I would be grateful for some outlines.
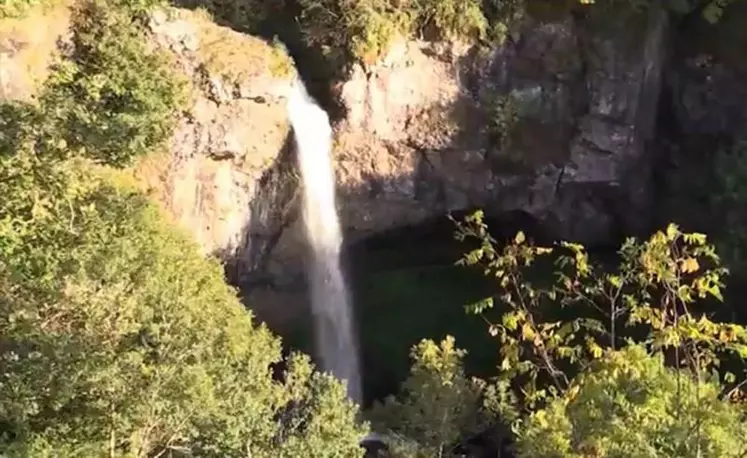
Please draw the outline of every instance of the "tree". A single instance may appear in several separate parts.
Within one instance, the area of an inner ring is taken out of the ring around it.
[[[485,274],[496,277],[499,301],[504,308],[497,319],[490,313],[498,301],[490,298],[469,307],[470,312],[482,315],[489,324],[489,332],[502,341],[501,382],[520,387],[519,402],[507,396],[504,412],[523,411],[523,415],[515,416],[514,429],[526,457],[638,456],[739,456],[747,450],[735,450],[747,429],[741,385],[721,364],[731,357],[743,368],[747,353],[747,329],[737,324],[711,320],[709,300],[721,301],[722,277],[727,273],[705,235],[683,233],[673,223],[644,242],[628,238],[619,251],[619,265],[613,269],[593,265],[582,245],[564,242],[552,248],[529,245],[521,232],[501,250],[478,212],[458,224],[457,238],[477,240],[479,246],[465,255],[461,264],[483,267]],[[531,269],[544,263],[557,267],[553,280],[538,281]],[[611,415],[609,420],[602,421],[602,415]]]
[[[643,346],[631,345],[620,351],[610,351],[573,381],[572,388],[543,408],[531,413],[519,429],[518,442],[519,456],[538,458],[618,457],[623,458],[664,457],[741,457],[747,452],[743,439],[747,433],[747,422],[743,420],[744,410],[740,406],[720,399],[721,386],[715,381],[699,383],[691,373],[682,374],[666,367],[660,356],[650,356]],[[688,393],[685,397],[678,399],[678,392]]]
[[[73,50],[71,55],[57,62],[39,97],[39,103],[44,119],[44,135],[50,143],[66,154],[86,156],[102,164],[118,166],[128,165],[133,158],[147,154],[159,147],[169,138],[176,123],[176,116],[186,100],[185,84],[175,72],[166,54],[149,50],[143,25],[145,12],[158,0],[135,1],[125,0],[84,0],[74,6],[71,26]]]
[[[0,299],[0,453],[6,456],[155,456],[352,457],[362,455],[358,442],[367,429],[355,421],[357,407],[345,397],[344,387],[332,377],[315,372],[306,356],[293,355],[279,380],[272,377],[274,367],[281,362],[279,341],[263,326],[257,326],[224,280],[218,262],[202,258],[188,237],[165,223],[157,208],[134,190],[112,184],[111,177],[82,160],[59,161],[56,157],[33,151],[28,141],[14,154],[0,156]]]
[[[392,396],[373,407],[371,414],[373,424],[386,433],[392,456],[399,458],[424,458],[448,456],[461,439],[480,430],[481,415],[480,402],[483,383],[478,380],[471,380],[465,376],[463,366],[464,351],[456,348],[454,338],[448,335],[440,344],[424,339],[412,349],[411,356],[413,363],[410,375],[403,385],[398,398]]]
[[[482,314],[489,323],[489,332],[500,338],[503,345],[501,367],[507,377],[526,376],[529,383],[524,387],[529,398],[547,394],[535,385],[541,377],[546,377],[555,391],[568,389],[569,383],[568,370],[578,372],[603,355],[605,346],[615,350],[626,344],[627,338],[634,337],[645,343],[652,352],[664,352],[678,366],[687,366],[702,379],[729,354],[741,359],[747,357],[747,329],[737,324],[712,321],[708,314],[711,310],[706,299],[722,300],[722,277],[727,273],[705,235],[683,233],[673,224],[643,242],[628,238],[619,251],[620,262],[618,268],[606,271],[590,262],[588,254],[581,245],[564,242],[555,248],[537,247],[527,243],[523,234],[519,232],[514,241],[500,250],[482,220],[482,213],[478,212],[459,224],[457,237],[461,239],[475,238],[480,244],[460,261],[464,265],[481,266],[487,275],[496,276],[499,292],[496,296],[507,308],[497,322],[489,313],[496,302],[492,297],[468,307],[471,313]],[[528,276],[530,269],[544,261],[555,265],[554,281],[538,284]]]

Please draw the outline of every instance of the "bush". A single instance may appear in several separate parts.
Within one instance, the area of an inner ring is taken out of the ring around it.
[[[439,344],[425,339],[412,349],[413,364],[410,375],[403,385],[398,399],[390,396],[383,404],[375,405],[371,413],[373,424],[386,434],[393,457],[402,458],[448,456],[448,452],[458,444],[459,440],[479,430],[481,418],[480,402],[483,385],[478,380],[470,380],[465,376],[462,362],[465,352],[456,348],[453,337],[449,336]]]
[[[231,289],[224,283],[220,264],[203,258],[189,238],[165,224],[156,208],[134,191],[112,186],[84,163],[67,163],[24,149],[13,155],[0,156],[0,291],[0,358],[3,375],[0,384],[0,453],[4,456],[203,456],[238,457],[361,456],[358,442],[366,429],[355,422],[356,406],[346,398],[343,386],[331,377],[314,372],[306,356],[291,356],[280,380],[272,379],[273,367],[280,362],[280,342],[261,326],[256,326]]]
[[[162,54],[148,51],[143,30],[138,21],[148,5],[135,2],[131,4],[109,2],[102,0],[86,0],[74,10],[72,22],[74,52],[70,59],[60,62],[46,84],[40,98],[40,106],[47,124],[46,136],[56,139],[61,148],[72,153],[81,153],[101,163],[118,166],[126,165],[133,158],[150,152],[170,136],[176,121],[176,115],[184,99],[184,88]]]
[[[303,36],[307,45],[321,49],[329,59],[341,64],[352,58],[371,63],[387,50],[397,36],[408,34],[414,20],[412,6],[409,0],[405,0],[399,9],[391,0],[298,0],[302,12],[300,18]]]
[[[521,396],[504,396],[493,403],[503,412],[510,412],[524,457],[642,456],[736,456],[747,451],[734,448],[747,429],[740,382],[724,366],[731,357],[742,370],[747,353],[747,329],[740,324],[712,321],[714,300],[722,300],[722,279],[727,272],[704,234],[682,233],[674,223],[643,241],[630,238],[620,247],[618,268],[595,266],[581,245],[563,242],[552,248],[532,246],[520,231],[512,242],[499,249],[478,212],[458,225],[457,238],[478,240],[478,247],[465,255],[461,264],[480,266],[486,274],[496,278],[497,294],[467,308],[470,312],[482,315],[489,325],[488,332],[501,341],[500,387],[519,387]],[[554,276],[539,278],[531,268],[547,268],[554,264]],[[499,299],[503,307],[497,318],[490,313]],[[667,360],[677,369],[668,369],[663,361]]]
[[[544,408],[531,413],[519,430],[518,443],[519,456],[529,458],[636,457],[740,457],[747,451],[744,443],[747,427],[743,417],[745,412],[733,404],[719,399],[721,388],[716,382],[698,383],[690,374],[667,369],[661,357],[651,357],[641,346],[630,346],[623,350],[609,353],[573,382],[573,388]]]
[[[301,22],[306,42],[311,45],[321,47],[332,59],[344,62],[351,59],[372,63],[384,54],[398,37],[406,38],[423,37],[431,39],[476,41],[486,39],[502,39],[499,30],[505,32],[506,17],[502,16],[490,21],[483,12],[481,0],[364,0],[360,1],[344,0],[298,0],[302,9]]]
[[[417,0],[417,9],[418,24],[421,30],[432,26],[437,38],[447,40],[470,39],[486,39],[488,28],[488,21],[482,9],[482,1],[478,0]]]
[[[228,25],[233,29],[243,33],[254,34],[258,32],[262,23],[276,12],[288,8],[287,0],[217,0],[178,0],[172,3],[178,7],[190,9],[202,9],[210,13],[221,24]]]
[[[43,4],[43,0],[0,0],[0,20],[8,18],[17,18],[22,17],[31,9],[39,4]]]
[[[35,126],[41,122],[37,108],[33,105],[28,103],[17,101],[4,101],[0,103],[0,157],[5,156],[12,156],[34,132]]]
[[[554,390],[566,390],[574,371],[579,371],[603,354],[605,347],[615,349],[626,345],[627,337],[646,341],[653,352],[680,351],[687,365],[701,377],[718,367],[722,359],[731,355],[740,360],[747,357],[747,329],[742,325],[708,319],[715,308],[706,299],[722,300],[723,277],[727,274],[706,235],[682,233],[674,223],[642,242],[632,238],[627,240],[618,251],[620,262],[618,268],[604,270],[592,263],[582,245],[564,242],[553,248],[537,247],[527,243],[523,234],[519,232],[514,241],[499,250],[482,220],[482,213],[478,212],[459,225],[458,238],[476,238],[481,246],[465,255],[461,264],[481,266],[486,274],[496,278],[498,289],[496,296],[506,308],[497,319],[489,314],[496,302],[492,297],[468,307],[469,312],[482,315],[489,324],[489,332],[501,340],[501,368],[507,378],[520,377],[528,383],[524,390],[531,398],[544,396],[547,392],[537,384],[543,379],[550,380]],[[554,281],[542,283],[534,281],[527,271],[543,261],[555,263]]]

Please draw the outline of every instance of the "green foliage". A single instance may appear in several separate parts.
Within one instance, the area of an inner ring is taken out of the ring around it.
[[[25,15],[27,11],[37,5],[43,2],[40,0],[0,0],[0,19],[21,17]]]
[[[489,136],[491,137],[491,143],[495,145],[502,154],[506,155],[510,153],[512,135],[517,124],[520,120],[517,106],[517,102],[511,94],[503,94],[495,90],[490,90],[484,97],[482,105],[486,113],[486,117],[488,121],[485,127]]]
[[[302,9],[301,22],[306,42],[311,45],[321,47],[332,59],[344,61],[351,58],[371,63],[386,53],[397,38],[426,37],[430,39],[475,41],[480,40],[502,41],[505,35],[508,15],[489,19],[483,11],[481,0],[364,0],[360,1],[346,0],[299,0]],[[506,9],[495,10],[503,13]]]
[[[148,153],[168,138],[175,124],[177,112],[184,99],[183,85],[170,69],[168,61],[162,54],[148,51],[143,30],[138,21],[151,2],[108,2],[104,0],[87,0],[75,8],[72,22],[74,53],[71,58],[60,62],[47,82],[39,100],[45,121],[45,135],[54,139],[59,148],[74,154],[83,154],[101,163],[119,166],[126,165],[132,158]]]
[[[451,41],[460,40],[492,44],[502,43],[512,25],[524,18],[527,0],[372,0],[298,0],[301,8],[300,23],[307,44],[320,47],[336,62],[347,62],[350,58],[371,63],[384,54],[398,37],[409,38],[422,38]],[[682,13],[702,7],[704,17],[711,22],[717,22],[732,0],[713,0],[703,6],[699,0],[682,0],[667,3],[667,9]],[[569,3],[594,4],[595,11],[619,11],[642,12],[652,3],[646,0],[577,0]],[[568,2],[562,2],[560,8],[569,9]],[[611,15],[618,17],[620,12]]]
[[[201,9],[208,12],[220,23],[230,25],[231,28],[244,33],[256,33],[260,27],[261,23],[265,20],[275,11],[281,11],[289,7],[287,0],[245,0],[237,1],[215,0],[178,0],[173,3],[177,6],[190,9]]]
[[[744,412],[735,405],[719,399],[720,385],[716,382],[699,383],[690,375],[677,372],[665,367],[661,357],[650,357],[644,347],[632,345],[621,351],[610,351],[574,381],[571,389],[562,396],[552,400],[547,407],[531,413],[519,429],[518,441],[519,457],[536,458],[552,457],[557,458],[607,457],[631,458],[658,457],[740,457],[747,451],[744,443],[747,427],[743,417]],[[688,394],[680,399],[678,393]]]
[[[578,372],[603,355],[605,347],[616,348],[624,344],[625,332],[642,334],[643,340],[653,352],[672,354],[678,364],[686,365],[701,378],[718,366],[724,354],[735,354],[740,358],[747,358],[747,332],[743,326],[710,321],[701,301],[709,297],[721,299],[722,276],[727,272],[718,265],[719,259],[703,234],[683,234],[674,224],[655,234],[645,243],[630,238],[620,249],[621,262],[617,271],[606,274],[591,264],[582,246],[562,242],[561,251],[528,245],[522,233],[500,252],[496,247],[479,212],[459,225],[458,238],[477,238],[481,246],[467,254],[461,262],[467,265],[483,265],[486,273],[495,277],[501,290],[500,300],[509,307],[498,321],[491,321],[485,313],[494,305],[491,298],[469,308],[472,313],[483,314],[490,323],[490,333],[498,337],[502,344],[502,369],[506,378],[525,377],[527,382],[524,388],[529,406],[548,395],[537,383],[542,375],[552,380],[551,394],[563,391],[569,387],[568,364]],[[558,270],[556,280],[550,286],[536,286],[523,273],[541,258],[554,254]],[[564,310],[571,311],[573,318],[567,319],[558,314]]]
[[[161,55],[148,51],[142,24],[145,12],[155,4],[149,0],[93,1],[78,4],[73,15],[73,54],[58,64],[35,105],[12,102],[0,103],[0,327],[0,455],[10,457],[149,456],[362,457],[358,442],[368,429],[356,421],[357,406],[347,398],[344,386],[332,376],[316,372],[306,356],[295,354],[282,361],[279,341],[264,326],[257,326],[225,281],[218,261],[204,259],[187,236],[166,224],[155,206],[133,189],[113,184],[116,173],[95,164],[122,166],[134,157],[151,151],[169,136],[183,91]]]
[[[9,155],[13,155],[33,133],[34,126],[38,124],[40,120],[38,118],[39,113],[35,106],[27,103],[16,101],[10,101],[6,102],[0,102],[0,156]]]
[[[224,283],[220,264],[203,258],[188,237],[165,224],[156,208],[132,190],[112,186],[82,161],[67,162],[30,150],[28,141],[16,154],[0,156],[0,284],[0,354],[3,376],[0,386],[0,453],[4,456],[238,456],[271,457],[322,456],[361,456],[358,440],[366,431],[354,421],[357,407],[346,398],[343,386],[331,377],[314,372],[306,356],[291,356],[280,382],[273,379],[273,366],[280,362],[280,343],[263,326],[257,327],[232,290]]]
[[[488,20],[482,10],[482,2],[478,0],[421,0],[416,2],[418,10],[418,22],[421,31],[430,27],[434,29],[437,38],[446,40],[471,39],[483,39],[487,37],[489,25]]]
[[[413,364],[410,375],[403,385],[400,398],[389,397],[384,403],[375,405],[371,414],[374,425],[387,432],[393,457],[407,458],[445,456],[459,439],[478,430],[480,423],[480,399],[484,384],[476,380],[469,380],[464,374],[462,362],[465,352],[456,348],[453,337],[448,336],[439,344],[425,339],[412,349]]]
[[[398,36],[407,36],[413,24],[414,3],[409,0],[405,0],[400,4],[390,0],[298,0],[302,11],[300,18],[305,41],[308,45],[320,48],[332,61],[343,62],[352,57],[370,63],[384,53]]]
[[[719,369],[723,358],[735,357],[743,363],[747,357],[747,330],[741,325],[712,321],[708,304],[722,299],[722,279],[727,272],[704,235],[683,233],[673,224],[642,242],[628,238],[619,251],[619,267],[605,270],[591,263],[582,245],[564,242],[553,248],[538,247],[527,243],[523,232],[500,250],[489,233],[480,211],[458,224],[457,239],[475,239],[480,245],[465,255],[460,264],[483,267],[485,274],[496,278],[501,303],[506,307],[497,320],[492,319],[493,297],[469,306],[469,312],[481,315],[489,324],[489,333],[501,340],[501,375],[493,396],[485,398],[513,424],[522,457],[739,456],[747,451],[738,448],[747,429],[744,397],[735,375]],[[555,279],[545,283],[532,277],[531,269],[544,263],[556,266]],[[506,388],[518,385],[521,396],[512,396]]]

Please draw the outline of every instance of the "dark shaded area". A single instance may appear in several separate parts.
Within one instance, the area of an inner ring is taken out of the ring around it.
[[[736,142],[743,138],[747,127],[747,87],[743,84],[747,75],[747,62],[744,58],[744,50],[747,45],[747,34],[744,27],[744,19],[747,15],[747,2],[735,2],[730,4],[721,20],[715,24],[707,23],[699,10],[678,18],[669,37],[670,46],[658,109],[653,183],[655,187],[654,227],[663,227],[670,221],[676,222],[684,231],[706,233],[711,243],[719,243],[728,227],[730,213],[746,211],[719,203],[718,195],[727,177],[715,167],[719,153],[731,150]],[[727,280],[724,304],[711,307],[719,313],[716,318],[741,323],[747,322],[747,309],[741,303],[747,289],[746,273],[733,268]]]
[[[488,334],[484,321],[479,317],[467,314],[465,306],[491,295],[495,287],[494,281],[477,270],[455,265],[470,247],[470,243],[457,241],[454,236],[457,227],[447,214],[413,226],[401,227],[380,233],[347,246],[344,255],[354,302],[359,334],[366,405],[397,391],[397,387],[407,376],[411,362],[409,356],[412,346],[427,338],[439,341],[449,335],[454,336],[459,347],[469,350],[465,361],[467,371],[472,375],[486,377],[494,375],[499,344]],[[539,243],[549,243],[549,238],[541,224],[525,212],[517,211],[487,216],[486,221],[497,241],[512,239],[520,229]],[[460,211],[450,216],[461,221],[470,211]]]
[[[496,284],[479,270],[455,265],[470,247],[470,243],[457,241],[454,236],[457,226],[446,214],[415,225],[396,228],[345,245],[343,252],[343,265],[353,301],[360,348],[365,406],[396,391],[409,372],[411,347],[423,339],[441,340],[447,335],[454,336],[459,347],[467,350],[466,369],[471,375],[486,377],[494,376],[499,344],[488,334],[486,324],[480,317],[468,314],[464,307],[493,294]],[[486,220],[495,238],[501,243],[513,238],[518,231],[524,231],[529,239],[541,244],[550,244],[553,236],[540,223],[525,212],[516,211],[487,216]],[[313,354],[313,323],[309,304],[305,303],[287,331],[281,331],[287,347]],[[450,216],[459,221],[472,211],[453,212]]]
[[[472,209],[456,211],[429,219],[413,226],[403,226],[380,232],[357,242],[349,243],[345,248],[345,254],[350,272],[362,267],[369,271],[376,271],[382,269],[403,268],[456,262],[464,253],[466,248],[464,242],[455,241],[456,225],[454,219],[459,222],[479,209]],[[516,210],[495,214],[486,214],[484,220],[490,229],[492,235],[498,240],[507,240],[515,236],[516,232],[523,231],[528,239],[538,244],[550,244],[556,239],[548,229],[538,220],[522,210]],[[382,252],[389,252],[396,256],[389,258],[377,256]],[[432,247],[428,250],[423,250],[423,246]]]
[[[255,192],[250,202],[250,219],[245,226],[241,245],[237,251],[239,255],[232,257],[225,253],[220,258],[226,260],[225,265],[227,279],[231,284],[240,285],[244,289],[257,285],[271,283],[271,279],[263,276],[270,253],[278,241],[283,231],[297,216],[299,201],[298,163],[295,151],[293,132],[289,132],[284,141],[283,147],[270,166],[265,171],[256,186]]]

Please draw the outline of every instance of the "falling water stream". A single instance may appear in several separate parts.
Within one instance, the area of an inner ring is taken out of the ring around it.
[[[340,263],[340,252],[342,236],[335,203],[335,180],[331,157],[332,141],[332,131],[327,113],[309,96],[302,82],[297,81],[288,101],[288,112],[296,141],[304,190],[303,211],[306,233],[312,253],[312,260],[307,266],[315,328],[316,346],[321,368],[346,381],[349,397],[357,403],[361,403],[361,385],[357,341],[353,326],[351,305]]]

